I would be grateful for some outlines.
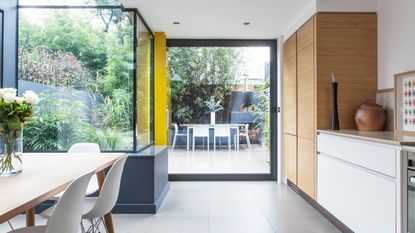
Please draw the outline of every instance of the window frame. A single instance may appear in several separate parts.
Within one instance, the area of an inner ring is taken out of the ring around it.
[[[133,98],[133,145],[132,150],[124,150],[102,151],[104,153],[115,153],[119,152],[124,153],[135,153],[146,149],[154,144],[154,121],[150,122],[151,135],[149,144],[138,147],[137,140],[137,90],[137,57],[138,53],[137,48],[137,28],[138,20],[140,20],[151,35],[151,50],[150,54],[151,58],[150,69],[150,81],[151,89],[150,98],[154,99],[154,45],[153,47],[154,36],[153,32],[137,8],[125,8],[122,4],[118,5],[42,5],[20,5],[18,0],[17,1],[17,15],[16,46],[16,66],[15,87],[18,90],[18,81],[19,77],[18,72],[19,58],[18,54],[19,48],[19,31],[20,13],[20,9],[58,9],[56,10],[65,9],[106,9],[110,10],[115,8],[127,13],[130,12],[134,14],[133,31],[134,35],[133,46],[134,54],[133,63],[134,61]],[[62,153],[67,151],[41,151],[37,150],[35,151],[24,151],[26,152],[49,153]],[[154,119],[154,102],[150,102],[151,109],[150,114],[151,114],[150,119]],[[3,80],[1,78],[1,84],[3,84]]]
[[[253,173],[247,174],[242,173],[226,174],[181,174],[177,173],[173,174],[169,174],[169,180],[174,181],[253,181],[276,180],[278,179],[278,131],[278,56],[277,58],[278,50],[278,40],[244,39],[167,39],[167,48],[172,47],[270,47],[270,85],[271,89],[270,98],[270,115],[271,119],[270,124],[270,172],[265,174],[257,174]]]

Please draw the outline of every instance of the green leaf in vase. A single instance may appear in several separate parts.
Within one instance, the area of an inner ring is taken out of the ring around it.
[[[21,128],[20,118],[19,117],[15,115],[14,117],[13,115],[13,117],[6,120],[8,128],[12,130],[17,130]]]

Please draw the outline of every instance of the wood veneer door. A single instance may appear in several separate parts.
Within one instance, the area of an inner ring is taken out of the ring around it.
[[[298,84],[297,82],[298,101],[297,99],[298,109],[297,130],[298,136],[314,140],[315,136],[315,124],[316,106],[315,101],[316,97],[315,88],[315,65],[314,61],[315,56],[314,49],[314,43],[311,43],[306,47],[298,52]]]
[[[284,134],[284,139],[283,137],[284,144],[283,148],[284,156],[284,174],[286,178],[292,182],[292,183],[297,184],[297,137],[293,135],[288,134]]]
[[[295,34],[287,40],[284,45],[284,52],[283,75],[283,107],[282,111],[283,115],[283,132],[288,134],[297,135],[297,67],[296,34]]]
[[[297,32],[297,51],[299,51],[303,49],[309,45],[314,42],[314,17],[313,17],[307,21]]]
[[[298,137],[298,145],[297,150],[298,154],[297,179],[298,183],[297,185],[301,190],[314,199],[316,198],[316,158],[315,141],[309,139]]]
[[[335,72],[338,83],[338,101],[340,129],[351,129],[355,128],[354,115],[355,110],[358,105],[367,101],[376,102],[377,78],[377,18],[376,13],[318,13],[316,17],[316,60],[317,72],[316,76],[317,84],[317,129],[326,129],[330,127],[331,117],[331,73]]]

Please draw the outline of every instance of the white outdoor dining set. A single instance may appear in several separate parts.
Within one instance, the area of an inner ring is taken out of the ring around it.
[[[180,133],[178,124],[173,124],[174,135],[173,140],[172,147],[173,151],[177,142],[177,138],[186,138],[186,147],[189,152],[191,145],[194,152],[196,145],[196,139],[201,138],[204,146],[206,140],[207,150],[211,149],[210,148],[210,132],[213,131],[213,143],[214,151],[218,147],[217,144],[218,143],[220,148],[222,139],[226,139],[227,149],[231,150],[232,140],[234,145],[235,150],[239,150],[240,144],[240,137],[245,137],[249,150],[251,150],[251,144],[248,132],[249,132],[249,124],[182,124],[181,126],[186,128],[185,133]]]

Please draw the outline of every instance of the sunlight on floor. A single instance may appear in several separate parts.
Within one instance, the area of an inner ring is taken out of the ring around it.
[[[173,150],[169,149],[169,173],[172,174],[176,173],[209,174],[234,173],[241,174],[266,174],[270,173],[270,153],[259,145],[252,145],[252,149],[251,151],[242,144],[239,151],[222,148],[215,151],[211,148],[208,152],[206,148],[198,148],[194,151],[188,151],[184,148],[176,148]]]

